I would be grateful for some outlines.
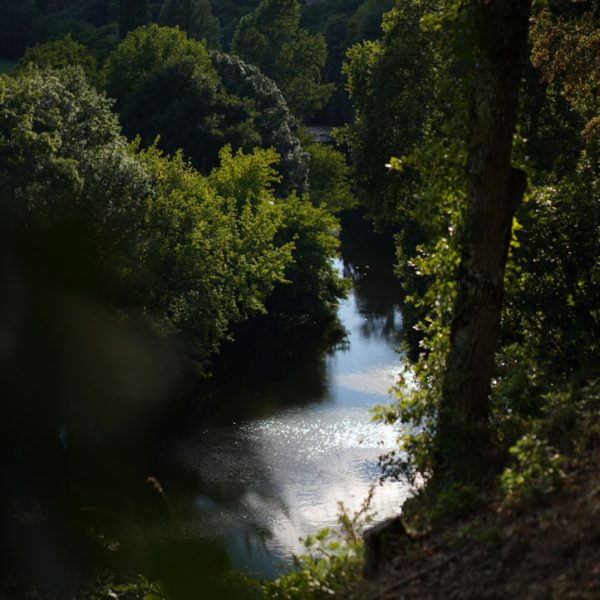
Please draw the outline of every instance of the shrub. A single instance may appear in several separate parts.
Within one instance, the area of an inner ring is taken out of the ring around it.
[[[273,581],[242,580],[244,585],[255,590],[260,597],[272,600],[319,600],[336,596],[347,599],[356,597],[356,586],[362,576],[362,567],[364,555],[364,548],[361,532],[374,518],[370,507],[374,489],[372,489],[359,510],[351,516],[342,502],[339,503],[338,524],[334,529],[323,529],[314,535],[308,536],[302,540],[307,553],[293,556],[293,563],[288,572]]]
[[[501,477],[501,486],[504,492],[506,503],[514,504],[535,499],[541,495],[554,491],[559,487],[564,476],[564,458],[549,444],[544,440],[539,439],[535,434],[525,434],[509,451],[514,458],[513,466],[505,469]]]

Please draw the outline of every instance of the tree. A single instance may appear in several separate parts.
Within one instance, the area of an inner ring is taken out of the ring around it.
[[[421,26],[431,33],[434,61],[434,95],[423,138],[409,154],[391,162],[392,176],[405,167],[416,170],[415,203],[408,217],[423,227],[424,239],[405,260],[403,239],[398,252],[410,314],[403,310],[404,322],[420,334],[397,390],[397,403],[381,417],[411,425],[401,441],[402,454],[384,463],[390,474],[431,482],[423,487],[413,507],[427,521],[472,509],[482,483],[489,489],[490,479],[515,456],[509,450],[524,435],[540,436],[552,447],[565,448],[565,431],[583,405],[572,402],[589,380],[597,377],[598,327],[598,270],[594,259],[598,253],[597,146],[583,130],[589,114],[589,55],[592,27],[577,26],[583,5],[566,2],[562,6],[572,13],[559,29],[582,35],[580,40],[562,34],[557,55],[539,53],[555,76],[549,86],[532,67],[522,75],[527,27],[526,6],[516,11],[514,3],[501,10],[501,3],[457,3],[439,5],[421,19]],[[567,75],[584,74],[576,103],[567,104],[562,88],[562,69],[567,48],[569,60],[582,59]],[[530,190],[512,218],[526,182],[519,168],[528,173]],[[507,25],[518,30],[502,45]],[[518,133],[513,136],[519,87]],[[543,43],[553,39],[543,25]],[[534,28],[534,49],[540,41]],[[488,18],[493,19],[500,29],[495,31]],[[412,279],[403,276],[412,269]]]
[[[160,13],[159,18],[159,24],[167,26],[178,26],[190,36],[188,37],[200,40],[205,39],[210,48],[219,48],[221,34],[219,20],[212,14],[209,0],[166,0]]]
[[[350,180],[350,169],[343,154],[326,144],[314,143],[305,146],[310,156],[310,196],[312,203],[316,206],[324,206],[333,214],[353,208],[358,202],[351,189]]]
[[[600,11],[594,2],[553,2],[534,11],[530,33],[532,44],[530,70],[521,120],[521,131],[526,138],[532,184],[529,200],[521,208],[517,218],[522,226],[518,233],[519,244],[513,250],[514,261],[503,319],[503,343],[517,343],[544,368],[546,381],[561,385],[560,380],[584,379],[595,372],[600,334],[600,316],[595,308],[600,305],[600,273],[596,258],[600,252],[600,205],[597,200],[600,181],[599,143],[600,139],[596,75],[600,66]],[[528,406],[540,405],[542,401],[530,392]]]
[[[561,93],[575,112],[582,116],[586,121],[585,131],[588,138],[600,138],[600,112],[598,100],[598,73],[600,69],[600,10],[595,3],[586,1],[579,4],[584,10],[573,15],[563,14],[558,10],[552,11],[548,8],[544,8],[535,16],[532,29],[533,46],[532,51],[532,62],[540,71],[545,83],[559,87]]]
[[[442,396],[437,419],[434,473],[439,480],[477,480],[485,470],[489,446],[489,398],[503,299],[504,274],[514,214],[526,189],[525,173],[511,166],[511,154],[518,109],[518,95],[523,65],[527,55],[527,39],[531,0],[509,0],[505,2],[481,3],[474,1],[465,6],[465,17],[472,42],[474,84],[468,145],[467,204],[461,249],[461,255],[450,335],[450,345],[442,387]]]
[[[243,100],[250,101],[256,111],[255,124],[256,130],[260,135],[260,145],[266,148],[274,147],[280,156],[279,171],[283,177],[278,187],[280,192],[285,195],[294,190],[302,192],[308,190],[308,154],[302,149],[298,135],[298,124],[279,89],[273,80],[262,74],[258,68],[244,62],[235,56],[213,51],[211,55],[211,59],[227,92]]]
[[[189,39],[185,33],[174,28],[160,27],[154,23],[135,31],[130,32],[109,57],[104,68],[104,81],[108,94],[117,100],[117,110],[122,107],[126,99],[147,76],[153,74],[163,68],[166,63],[186,57],[190,57],[198,66],[201,71],[206,71],[206,77],[212,78],[212,83],[216,84],[216,74],[211,70],[208,52],[204,43]]]
[[[90,82],[95,83],[98,78],[96,59],[90,55],[85,46],[77,42],[69,35],[64,38],[43,43],[28,48],[19,63],[19,69],[26,68],[34,65],[43,70],[52,68],[57,69],[77,65],[81,67]]]
[[[119,32],[121,40],[126,36],[128,32],[148,23],[150,19],[148,0],[119,0]]]
[[[414,2],[400,3],[382,19],[383,36],[380,40],[360,42],[349,49],[343,70],[347,79],[347,89],[353,106],[354,118],[348,128],[346,137],[359,195],[371,218],[380,225],[405,224],[415,201],[415,172],[409,168],[390,176],[385,167],[391,156],[407,156],[424,141],[425,133],[435,107],[434,75],[436,71],[430,33],[421,27],[420,21],[435,4],[430,0],[419,0]]]
[[[304,30],[300,28],[300,4],[298,0],[263,0],[256,10],[241,19],[232,40],[232,52],[247,62],[258,66],[263,73],[274,80],[280,88],[294,114],[300,118],[306,118],[325,105],[333,90],[333,84],[322,84],[321,79],[327,53],[325,41],[322,35],[311,36]]]
[[[144,144],[148,146],[160,135],[159,147],[172,154],[181,148],[197,167],[206,171],[217,164],[219,149],[228,143],[248,151],[261,141],[254,125],[255,113],[253,103],[227,93],[211,62],[205,42],[189,39],[185,33],[175,28],[160,27],[155,24],[132,31],[109,57],[105,69],[106,89],[110,95],[116,98],[125,133],[130,136],[140,135]]]
[[[282,206],[283,226],[275,237],[278,244],[293,243],[292,259],[285,268],[286,283],[277,285],[265,304],[269,314],[285,322],[290,321],[294,324],[313,323],[333,317],[338,302],[347,292],[346,282],[340,278],[334,267],[333,260],[337,256],[339,241],[334,234],[339,223],[325,207],[314,207],[307,195],[300,197],[294,193],[284,201]]]
[[[131,281],[123,275],[139,270],[140,247],[143,237],[139,225],[143,218],[146,197],[150,192],[149,179],[141,166],[130,156],[125,139],[121,136],[117,119],[110,111],[111,101],[91,88],[80,68],[72,67],[61,71],[28,69],[13,76],[0,78],[0,154],[3,158],[0,170],[0,216],[4,240],[13,239],[17,245],[35,253],[36,248],[49,276],[55,275],[63,282],[112,299],[126,295]]]
[[[342,67],[348,48],[361,41],[374,40],[381,36],[382,15],[393,8],[396,0],[329,0],[325,2],[305,2],[302,11],[302,23],[310,33],[321,33],[325,36],[328,53],[324,77],[326,81],[334,83],[336,88],[327,106],[327,119],[330,124],[339,125],[350,122],[352,118],[352,112],[344,82]]]
[[[228,334],[231,325],[264,311],[264,304],[276,283],[283,281],[284,268],[291,260],[292,244],[277,243],[275,238],[284,223],[281,208],[273,196],[272,185],[277,176],[271,165],[278,159],[272,150],[257,150],[248,156],[238,152],[235,157],[227,146],[220,154],[220,165],[212,171],[209,177],[203,177],[185,161],[180,153],[168,158],[154,146],[140,153],[139,158],[151,176],[155,194],[149,203],[146,218],[147,260],[141,281],[143,294],[140,299],[166,335],[175,335],[185,342],[187,351],[200,369],[204,368]]]

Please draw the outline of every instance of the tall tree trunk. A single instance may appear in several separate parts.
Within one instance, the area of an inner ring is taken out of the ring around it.
[[[468,199],[450,341],[436,431],[434,476],[439,479],[467,481],[479,478],[484,471],[489,441],[488,423],[490,387],[495,365],[494,358],[499,332],[503,295],[503,282],[513,217],[526,189],[525,174],[511,166],[511,150],[518,109],[518,93],[523,65],[527,55],[527,37],[531,0],[472,0],[466,8],[474,43],[474,89],[468,152]]]

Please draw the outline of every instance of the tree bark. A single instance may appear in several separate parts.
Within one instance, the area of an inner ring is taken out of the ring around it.
[[[448,353],[436,430],[434,476],[441,479],[467,481],[479,479],[486,470],[485,462],[489,445],[489,394],[495,366],[494,356],[498,339],[503,298],[503,282],[513,217],[526,189],[525,173],[512,167],[510,159],[518,109],[518,95],[523,65],[527,55],[527,38],[531,0],[471,0],[466,10],[474,40],[475,61],[474,73],[475,77],[468,150],[468,193],[460,262]]]

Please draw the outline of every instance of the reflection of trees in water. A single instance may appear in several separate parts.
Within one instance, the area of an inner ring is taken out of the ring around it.
[[[341,238],[344,276],[353,280],[354,292],[358,311],[365,320],[361,328],[361,335],[368,338],[374,337],[393,341],[398,336],[401,325],[399,318],[402,292],[399,282],[393,272],[395,249],[392,233],[381,234],[375,233],[368,222],[357,211],[344,216]]]
[[[373,259],[370,264],[356,265],[349,262],[344,262],[344,276],[352,278],[357,309],[364,321],[360,328],[361,336],[368,338],[379,338],[387,340],[393,340],[399,336],[401,325],[399,321],[401,291],[399,283],[393,274],[391,261]]]
[[[387,314],[382,316],[369,314],[364,315],[366,320],[361,324],[360,331],[362,337],[369,338],[380,338],[388,340],[392,340],[399,337],[399,328],[396,311],[393,309]]]
[[[258,526],[257,528],[252,531],[248,530],[244,533],[244,545],[247,555],[252,556],[257,550],[264,555],[269,555],[269,548],[268,543],[273,539],[273,533],[270,528]]]
[[[202,418],[214,423],[229,423],[233,414],[239,420],[270,415],[284,408],[296,407],[324,401],[328,396],[330,381],[326,358],[337,351],[348,348],[347,332],[339,320],[335,319],[309,328],[304,328],[294,331],[263,328],[243,337],[225,350],[215,367],[215,376],[208,384],[208,388],[201,392],[204,396],[210,395],[210,412],[203,406]]]

